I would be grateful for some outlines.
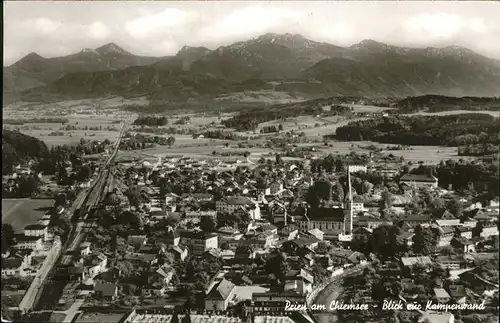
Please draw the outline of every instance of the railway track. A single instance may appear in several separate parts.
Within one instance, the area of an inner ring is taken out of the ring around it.
[[[63,293],[65,287],[70,282],[68,274],[61,274],[60,268],[70,265],[78,248],[85,237],[85,235],[93,229],[97,223],[94,219],[90,219],[89,216],[100,203],[106,192],[107,186],[111,177],[110,167],[119,150],[120,142],[125,132],[125,123],[124,121],[117,140],[113,148],[113,152],[109,156],[100,170],[97,178],[85,197],[82,202],[77,201],[77,205],[80,206],[74,213],[72,219],[72,228],[59,256],[46,279],[43,283],[36,296],[33,308],[35,311],[52,310],[56,307]]]

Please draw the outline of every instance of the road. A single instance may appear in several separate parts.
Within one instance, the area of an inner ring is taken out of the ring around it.
[[[338,317],[335,311],[330,311],[329,308],[331,303],[335,300],[339,299],[344,291],[343,286],[343,282],[345,278],[358,274],[364,270],[365,266],[359,266],[347,270],[342,274],[338,276],[332,281],[323,289],[318,293],[313,302],[315,304],[321,305],[325,305],[327,309],[326,311],[313,312],[315,318],[318,323],[333,323],[338,322]]]
[[[68,214],[73,214],[73,225],[69,234],[66,242],[61,249],[61,254],[58,260],[55,264],[62,265],[69,265],[73,259],[73,255],[81,243],[84,238],[86,233],[92,229],[95,225],[86,223],[89,214],[100,202],[110,176],[110,165],[118,152],[121,140],[126,130],[126,123],[123,122],[118,138],[114,145],[112,152],[100,169],[98,175],[93,184],[89,189],[84,190],[83,195],[79,195],[69,210]],[[51,310],[56,307],[63,293],[65,287],[69,282],[67,276],[58,276],[58,267],[53,264],[51,267],[51,273],[45,280],[41,282],[41,288],[38,290],[35,303],[33,307],[35,311]]]

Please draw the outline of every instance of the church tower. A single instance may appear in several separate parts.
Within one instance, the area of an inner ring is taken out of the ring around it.
[[[343,234],[345,237],[345,239],[350,239],[353,229],[353,207],[352,190],[350,174],[350,172],[348,169],[348,199],[347,208],[344,209],[344,230]]]

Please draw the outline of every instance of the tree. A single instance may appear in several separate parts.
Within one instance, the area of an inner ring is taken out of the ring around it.
[[[79,169],[78,176],[78,180],[83,182],[84,181],[88,180],[92,175],[92,171],[90,167],[88,165],[84,165]]]
[[[454,215],[458,218],[461,218],[463,213],[463,203],[461,203],[458,199],[454,198],[449,200],[445,203],[446,208]]]
[[[435,248],[435,240],[434,235],[430,228],[424,228],[419,225],[415,229],[415,233],[413,237],[413,251],[418,254],[423,255],[429,255],[433,253]]]
[[[284,128],[282,124],[279,124],[278,129],[280,131],[282,131]]]
[[[117,206],[121,203],[120,199],[116,193],[112,192],[110,193],[108,193],[103,202],[104,202],[104,205],[111,206]]]
[[[321,201],[325,199],[325,201],[330,199],[331,193],[332,188],[330,183],[326,181],[317,181],[309,188],[305,198],[306,200],[312,208],[318,207]]]
[[[478,221],[475,227],[474,229],[473,227],[472,233],[473,237],[480,237],[481,234],[483,230],[483,225],[482,223]]]
[[[363,194],[371,192],[374,186],[373,184],[366,180],[362,183],[362,192]]]
[[[384,190],[381,195],[381,209],[383,210],[387,209],[391,207],[393,202],[393,197],[391,193],[389,191],[385,190]]]
[[[35,176],[22,176],[19,180],[19,185],[17,191],[19,197],[29,197],[34,193],[38,191],[39,181],[37,177]]]
[[[141,202],[141,194],[139,188],[135,186],[136,187],[131,187],[127,190],[126,195],[129,201],[129,204],[132,206],[139,207],[139,206]]]
[[[175,137],[171,136],[170,135],[167,139],[167,145],[171,146],[174,145],[175,141]]]
[[[12,226],[9,224],[4,223],[6,224],[2,224],[1,237],[2,244],[1,249],[2,247],[2,253],[4,253],[16,244],[15,239],[15,233]]]
[[[57,208],[59,206],[66,206],[67,202],[67,197],[65,193],[61,193],[55,196],[54,208]]]
[[[203,216],[200,221],[199,225],[201,229],[202,230],[207,233],[211,233],[215,231],[217,226],[217,224],[214,218],[209,216]]]
[[[283,281],[290,268],[288,263],[286,254],[285,254],[281,252],[277,252],[277,253],[268,259],[266,263],[266,268],[267,272],[274,274],[279,280]]]
[[[276,154],[276,158],[275,156],[276,160],[275,161],[277,165],[283,165],[283,161],[281,156],[279,155],[281,154]]]
[[[187,311],[186,312],[182,320],[182,323],[191,323],[191,319],[189,310]]]

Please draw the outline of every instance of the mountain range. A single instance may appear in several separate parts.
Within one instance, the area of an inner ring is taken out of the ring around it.
[[[349,47],[341,47],[326,43],[314,41],[297,34],[269,34],[212,50],[202,47],[183,47],[175,56],[157,57],[136,56],[111,43],[95,49],[85,49],[78,53],[58,58],[44,58],[35,53],[31,53],[12,65],[4,68],[4,95],[14,99],[33,100],[51,100],[95,97],[107,95],[120,95],[125,97],[146,95],[155,100],[181,101],[198,97],[213,97],[233,92],[267,89],[287,92],[303,96],[337,95],[375,97],[389,96],[398,97],[428,94],[437,94],[455,96],[500,96],[500,61],[485,57],[463,47],[453,46],[441,48],[408,48],[393,46],[367,39]]]

